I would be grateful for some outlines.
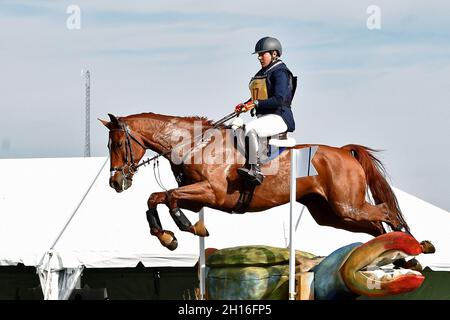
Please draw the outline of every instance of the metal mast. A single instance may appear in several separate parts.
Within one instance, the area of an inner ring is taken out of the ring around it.
[[[86,157],[90,157],[90,71],[88,70],[84,73],[85,79],[85,145],[84,156]]]

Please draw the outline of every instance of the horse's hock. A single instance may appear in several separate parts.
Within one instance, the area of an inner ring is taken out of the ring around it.
[[[210,256],[206,263],[207,269],[206,286],[208,299],[217,300],[288,300],[289,270],[289,248],[278,248],[266,246],[243,246],[224,249],[217,251]],[[313,294],[312,290],[311,273],[306,272],[322,261],[323,257],[318,257],[306,252],[296,251],[297,299],[311,299]]]

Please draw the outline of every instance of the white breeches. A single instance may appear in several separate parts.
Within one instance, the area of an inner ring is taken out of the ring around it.
[[[287,131],[287,126],[282,117],[278,115],[274,114],[266,114],[268,115],[263,115],[254,120],[251,121],[245,124],[245,134],[247,135],[248,132],[253,129],[255,130],[259,137],[267,137],[275,135]]]

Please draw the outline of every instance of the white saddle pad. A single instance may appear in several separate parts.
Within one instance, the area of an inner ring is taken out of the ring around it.
[[[281,139],[283,140],[273,138],[269,140],[269,144],[274,146],[281,147],[291,147],[295,146],[296,142],[297,141],[293,138],[289,137],[286,139]]]

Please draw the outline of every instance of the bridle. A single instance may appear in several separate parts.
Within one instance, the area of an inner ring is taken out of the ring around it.
[[[148,165],[152,161],[156,160],[153,167],[156,180],[161,187],[161,188],[165,189],[162,185],[161,177],[160,179],[159,174],[159,163],[158,158],[166,155],[172,152],[170,150],[147,159],[139,164],[135,163],[132,149],[131,140],[133,140],[141,146],[145,150],[147,149],[131,132],[127,125],[121,122],[118,122],[120,129],[110,129],[110,132],[117,131],[123,131],[125,134],[125,164],[120,167],[110,167],[110,173],[111,177],[115,175],[117,171],[122,173],[123,184],[127,178],[137,172],[139,167]],[[232,112],[221,119],[217,121],[213,124],[213,128],[216,128],[223,124],[227,121],[239,115],[238,113]],[[155,168],[158,167],[158,177],[156,177]],[[109,144],[112,142],[110,137]]]
[[[139,164],[135,163],[134,158],[132,146],[132,139],[145,150],[147,149],[131,132],[131,131],[127,125],[123,123],[119,123],[121,129],[112,129],[109,131],[121,131],[125,133],[125,164],[120,167],[110,167],[110,175],[113,176],[117,172],[121,172],[122,176],[125,181],[128,177],[138,171]],[[109,141],[111,143],[111,137]]]

